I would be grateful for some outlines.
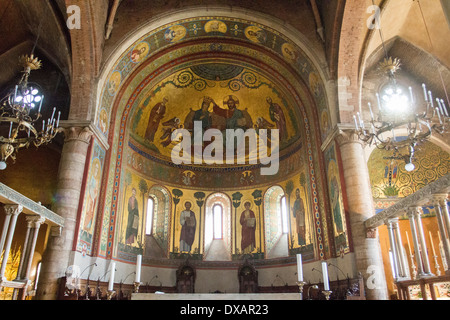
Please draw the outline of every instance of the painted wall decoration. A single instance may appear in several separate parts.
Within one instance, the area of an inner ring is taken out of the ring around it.
[[[273,60],[253,47],[241,47],[226,43],[190,43],[185,41],[199,36],[236,37],[255,43],[243,31],[249,26],[242,22],[208,18],[180,22],[166,26],[141,39],[126,52],[114,68],[120,75],[121,84],[113,95],[103,93],[98,114],[105,114],[116,117],[105,122],[112,123],[116,134],[111,135],[111,163],[106,194],[104,216],[105,227],[102,231],[101,250],[108,257],[112,256],[113,243],[119,235],[117,228],[119,208],[123,195],[120,188],[124,185],[125,171],[123,165],[130,164],[136,173],[159,184],[177,185],[180,190],[196,191],[201,186],[210,191],[224,187],[227,192],[239,186],[246,190],[257,190],[260,185],[269,185],[274,181],[261,179],[255,167],[214,168],[220,172],[205,171],[197,167],[170,167],[164,157],[171,142],[161,138],[176,125],[184,125],[188,116],[178,117],[170,103],[174,96],[165,93],[180,89],[175,86],[187,85],[178,92],[193,92],[198,98],[187,104],[183,99],[176,107],[186,111],[192,108],[194,112],[200,110],[204,96],[210,96],[222,110],[224,97],[231,95],[239,99],[239,109],[253,108],[259,112],[258,106],[267,106],[267,114],[261,117],[255,116],[250,112],[251,123],[261,125],[277,125],[275,115],[278,107],[274,106],[271,113],[268,97],[284,111],[285,122],[292,126],[287,135],[298,133],[298,138],[291,141],[282,157],[278,179],[290,177],[298,171],[298,157],[303,156],[303,161],[311,168],[305,171],[306,189],[311,198],[308,205],[312,213],[311,222],[321,232],[320,212],[324,210],[324,205],[319,195],[324,191],[320,179],[316,179],[319,168],[317,145],[321,143],[314,134],[322,123],[327,123],[319,110],[317,119],[310,114],[311,106],[326,110],[326,99],[323,82],[316,83],[312,72],[318,72],[309,59],[294,45],[292,49],[298,53],[296,61],[283,57],[285,61],[293,65],[304,79],[307,86],[312,87],[314,103],[303,89],[296,96],[291,85],[298,82],[281,67],[276,79],[284,82],[282,87],[266,85],[261,73],[246,61],[245,57],[253,57],[260,60],[263,67],[273,65]],[[131,57],[132,51],[140,42],[148,42],[151,53],[147,58],[165,48],[169,41],[159,36],[173,25],[183,25],[188,32],[182,42],[186,47],[157,57],[140,61],[139,73],[134,73],[136,66]],[[186,55],[201,52],[235,53],[241,58],[237,64],[235,60],[210,67],[204,59],[202,63],[182,62]],[[282,56],[281,45],[290,42],[264,26],[258,26],[267,33],[266,45]],[[204,28],[205,21],[219,20],[225,23],[227,30],[222,34],[220,24],[207,33]],[[157,118],[163,116],[157,123],[157,129],[153,136],[153,126],[148,124],[152,109]],[[306,245],[317,249],[322,257],[322,239],[318,235],[317,244],[312,240]],[[260,92],[253,98],[257,103],[247,103],[242,92]],[[130,85],[120,91],[125,80]],[[172,195],[172,212],[174,208],[176,198]],[[264,243],[263,234],[255,241]],[[149,139],[145,140],[145,135],[149,127]],[[168,98],[167,104],[156,106]],[[183,204],[178,204],[176,210],[182,208]],[[208,112],[214,111],[211,103]],[[118,109],[111,113],[111,106]],[[315,232],[310,232],[311,237],[315,238]],[[176,79],[184,71],[190,71]],[[255,90],[254,84],[261,86]],[[263,94],[264,89],[270,94]],[[105,134],[109,131],[107,126]]]
[[[144,36],[124,53],[113,68],[102,94],[101,103],[96,122],[99,127],[106,135],[109,128],[102,125],[111,123],[101,118],[105,114],[109,115],[112,102],[120,87],[133,71],[143,60],[169,46],[179,42],[211,36],[244,40],[266,46],[270,50],[276,52],[295,68],[309,86],[314,95],[320,114],[327,110],[328,103],[324,94],[324,86],[315,67],[302,51],[281,34],[266,26],[254,24],[250,21],[225,17],[202,17],[195,19],[188,19],[175,22],[157,29]],[[321,122],[326,126],[322,128],[322,134],[324,138],[331,128],[329,115],[325,115],[329,119]]]
[[[386,158],[392,156],[392,152],[375,149],[372,153],[368,161],[369,172],[374,199],[393,199],[407,197],[426,185],[449,173],[450,167],[450,158],[449,154],[431,142],[426,142],[416,151],[413,163],[416,168],[413,172],[407,172],[404,167],[405,165],[404,161],[387,159]]]
[[[78,232],[77,251],[82,252],[83,255],[91,255],[92,251],[93,237],[95,229],[95,224],[97,217],[101,183],[102,176],[105,157],[105,151],[95,139],[92,148],[92,155],[90,160],[85,189],[84,193],[79,233]]]
[[[349,252],[349,243],[346,218],[345,209],[343,201],[343,195],[342,191],[341,178],[338,165],[336,149],[335,143],[332,143],[326,151],[325,154],[325,162],[327,165],[327,175],[328,189],[331,209],[331,213],[333,221],[333,227],[334,243],[337,257],[338,256]]]
[[[298,140],[300,136],[299,128],[293,124],[299,123],[299,117],[294,110],[294,106],[290,103],[277,86],[266,78],[248,69],[233,65],[221,64],[202,64],[180,71],[157,84],[142,97],[140,103],[131,120],[132,131],[131,135],[132,139],[150,150],[151,154],[169,161],[173,147],[180,141],[171,141],[172,132],[179,128],[184,128],[193,133],[195,120],[201,122],[202,130],[215,129],[221,130],[225,138],[225,129],[278,129],[280,134],[280,148],[285,148]],[[215,81],[210,78],[223,80]]]

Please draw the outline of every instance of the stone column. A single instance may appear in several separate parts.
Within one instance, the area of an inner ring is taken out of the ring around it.
[[[23,208],[21,205],[3,205],[7,216],[10,216],[10,218],[5,219],[5,224],[8,220],[9,224],[10,225],[6,228],[7,232],[6,236],[2,235],[2,241],[5,237],[4,243],[2,243],[2,249],[4,249],[4,253],[2,263],[0,269],[0,290],[2,285],[1,285],[3,281],[6,281],[4,274],[5,273],[10,251],[11,246],[15,230],[17,219],[20,213],[22,212]],[[6,233],[4,227],[3,231]]]
[[[424,276],[425,275],[423,266],[422,257],[420,253],[420,247],[419,245],[417,229],[415,221],[415,211],[418,209],[414,207],[412,208],[408,208],[407,214],[409,219],[411,232],[412,234],[412,238],[414,249],[414,255],[416,259],[417,268],[418,270],[418,274],[419,278]]]
[[[24,289],[15,289],[14,295],[16,298],[19,294],[19,299],[24,300],[26,296],[27,289],[29,284],[29,275],[31,270],[35,249],[40,227],[45,221],[45,218],[38,215],[30,215],[26,216],[27,224],[27,231],[22,252],[22,254],[17,274],[15,281],[19,281],[27,283]]]
[[[425,276],[434,276],[431,272],[430,262],[429,261],[428,254],[428,250],[426,244],[421,216],[422,212],[420,207],[417,207],[414,211],[414,217],[415,217],[418,234],[418,236],[421,248],[421,253],[422,257]]]
[[[373,199],[366,159],[365,160],[364,149],[365,145],[359,140],[357,135],[354,130],[341,130],[337,136],[336,139],[340,147],[342,164],[349,211],[349,220],[353,242],[354,251],[356,259],[356,268],[363,276],[365,284],[366,296],[368,300],[387,300],[388,298],[386,281],[382,256],[377,230],[366,230],[364,222],[374,215],[374,210]]]
[[[408,263],[404,247],[403,248],[399,224],[398,221],[398,217],[393,224],[393,229],[395,237],[398,258],[400,271],[399,276],[404,279],[409,278],[409,274]]]
[[[58,292],[58,281],[64,274],[70,262],[75,235],[76,223],[79,202],[85,167],[87,154],[92,135],[91,130],[87,127],[72,127],[64,130],[65,140],[64,146],[62,152],[59,170],[55,205],[54,203],[53,211],[61,216],[65,219],[65,223],[60,234],[57,233],[49,238],[48,245],[43,257],[41,273],[36,296],[38,300],[56,300]]]
[[[450,239],[449,241],[450,234],[450,230],[447,226],[446,219],[448,220],[449,215],[447,203],[447,194],[443,194],[439,195],[434,195],[433,199],[433,203],[436,209],[436,213],[439,231],[440,231],[442,244],[443,248],[445,261],[450,263]],[[450,275],[450,269],[447,262],[447,266],[446,274]],[[443,263],[444,267],[446,265]]]
[[[394,280],[398,280],[398,279],[400,275],[400,271],[396,245],[395,236],[393,228],[393,220],[388,220],[386,224],[388,231],[388,235],[390,244],[390,248],[392,252],[392,260],[394,272],[393,276]]]

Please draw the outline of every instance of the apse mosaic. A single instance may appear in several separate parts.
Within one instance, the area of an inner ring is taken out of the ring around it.
[[[199,39],[210,37],[228,38],[245,41],[263,46],[278,54],[288,63],[294,66],[299,72],[313,94],[319,109],[323,140],[331,128],[324,88],[319,75],[314,66],[304,53],[281,34],[267,27],[260,25],[256,25],[248,21],[233,18],[233,19],[223,17],[217,18],[206,18],[188,19],[158,28],[138,41],[126,52],[122,56],[114,67],[104,88],[101,100],[101,105],[96,122],[100,130],[107,135],[109,128],[111,107],[121,86],[139,65],[149,57],[172,45],[190,40]],[[209,51],[219,51],[223,48],[221,43],[211,43]]]
[[[280,149],[284,149],[299,140],[301,135],[297,123],[301,122],[292,105],[283,95],[275,84],[264,77],[248,69],[235,65],[211,63],[198,65],[178,72],[162,81],[155,86],[141,98],[141,102],[135,111],[131,123],[131,145],[142,145],[148,149],[151,156],[169,161],[174,147],[179,141],[172,141],[172,133],[177,129],[183,128],[189,130],[194,140],[196,133],[202,135],[207,129],[214,129],[219,130],[224,138],[223,146],[225,146],[226,129],[240,129],[244,130],[253,129],[258,133],[261,129],[279,129]],[[194,122],[201,122],[201,131],[197,133],[194,129]]]
[[[143,177],[131,168],[125,174],[124,192],[120,202],[120,214],[118,215],[116,257],[123,260],[132,261],[138,253],[147,258],[185,259],[214,260],[219,256],[224,260],[264,259],[282,236],[281,197],[285,195],[288,211],[289,240],[286,244],[286,256],[301,252],[306,260],[314,259],[317,246],[311,197],[308,190],[304,172],[283,183],[284,187],[278,186],[230,192],[205,192],[198,190],[162,187]],[[213,209],[216,205],[221,207],[221,240],[223,244],[220,251],[214,247],[213,240],[217,242],[213,234],[215,219]],[[152,215],[148,215],[148,198],[153,199]],[[148,223],[147,219],[152,219],[151,233],[146,228]]]
[[[176,128],[189,127],[194,118],[203,119],[202,124],[216,128],[240,126],[256,128],[281,128],[286,139],[282,140],[284,148],[281,154],[279,174],[275,179],[288,178],[299,172],[299,162],[304,164],[304,182],[311,199],[309,206],[314,224],[318,234],[316,244],[311,241],[307,250],[314,245],[322,258],[325,249],[322,243],[327,237],[323,232],[321,213],[325,211],[324,201],[319,195],[324,193],[322,180],[315,178],[320,167],[318,163],[320,148],[315,148],[326,136],[330,122],[323,83],[313,64],[300,50],[281,35],[269,28],[240,20],[200,18],[183,21],[162,27],[143,37],[125,52],[112,70],[103,92],[96,121],[99,128],[111,141],[110,163],[104,201],[103,226],[101,230],[99,255],[109,257],[117,254],[116,241],[122,243],[122,251],[127,254],[140,251],[145,242],[126,243],[123,225],[118,229],[122,206],[127,167],[137,175],[151,179],[152,183],[167,186],[174,186],[188,194],[202,188],[204,193],[214,190],[230,192],[239,188],[246,192],[258,190],[259,186],[274,183],[274,179],[266,179],[259,174],[258,166],[241,166],[217,168],[207,168],[196,166],[172,166],[167,160],[174,143],[169,133]],[[244,40],[238,45],[225,41],[201,42],[186,42],[195,39],[201,40],[207,37]],[[266,53],[260,51],[261,46],[266,46],[270,52],[280,55],[287,65],[281,65]],[[288,69],[288,65],[293,66],[303,79],[306,86],[291,87],[299,81]],[[238,119],[228,119],[226,113],[230,100],[234,103]],[[163,51],[172,45],[180,45],[176,51]],[[186,56],[203,55],[193,63]],[[263,233],[255,235],[257,240],[265,241]],[[230,247],[230,254],[237,254],[237,249]],[[114,126],[115,134],[110,135],[110,125]],[[197,245],[200,253],[205,248]],[[258,220],[258,216],[254,207],[253,212]],[[210,102],[207,110],[204,102]]]

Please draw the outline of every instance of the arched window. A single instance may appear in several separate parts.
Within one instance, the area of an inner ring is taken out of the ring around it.
[[[154,200],[151,196],[150,198],[149,196],[147,204],[146,223],[146,232],[145,230],[146,235],[150,235],[152,234],[153,224],[154,209],[155,205]]]
[[[221,205],[217,204],[215,204],[213,208],[213,236],[215,240],[222,239],[223,239],[223,209]]]
[[[284,196],[283,195],[280,201],[281,218],[282,222],[282,232],[285,234],[289,233],[289,232],[288,213],[286,197]]]

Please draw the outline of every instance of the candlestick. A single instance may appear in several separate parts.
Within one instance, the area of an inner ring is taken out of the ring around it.
[[[408,244],[412,269],[412,272],[411,277],[414,281],[416,279],[417,275],[416,267],[414,261],[414,255],[413,255],[409,239],[408,233],[405,231]]]
[[[432,239],[431,231],[429,231],[429,235],[432,249],[433,255],[434,256],[436,256],[436,254],[434,246]]]
[[[327,262],[323,261],[325,262],[322,262],[322,269],[324,284],[324,289],[325,291],[329,291],[330,289],[329,284],[328,267]]]

